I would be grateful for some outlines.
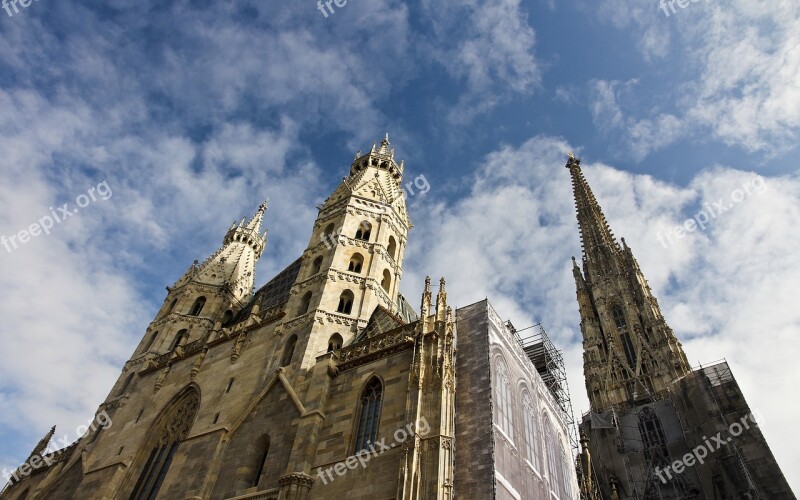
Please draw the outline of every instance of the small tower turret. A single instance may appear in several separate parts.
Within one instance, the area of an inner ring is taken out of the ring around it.
[[[211,331],[230,321],[252,296],[255,280],[255,267],[266,246],[267,230],[262,231],[263,218],[269,204],[265,200],[250,219],[244,218],[238,223],[234,222],[225,235],[221,247],[202,262],[195,261],[174,285],[167,288],[168,293],[163,305],[156,318],[150,325],[133,358],[149,353],[164,353],[190,342],[209,335]]]

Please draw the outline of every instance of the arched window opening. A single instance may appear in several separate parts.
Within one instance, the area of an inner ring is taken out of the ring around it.
[[[628,364],[632,368],[636,368],[637,359],[636,352],[629,335],[627,332],[622,332],[620,336],[625,353]]]
[[[149,351],[158,335],[158,331],[153,331],[150,335],[144,345],[143,352],[145,352]]]
[[[345,290],[341,295],[338,303],[337,312],[345,314],[351,314],[354,298],[354,294],[349,290]]]
[[[285,345],[281,362],[281,367],[287,366],[291,363],[294,353],[296,343],[298,339],[296,335],[292,335],[287,341]]]
[[[497,372],[495,382],[495,389],[498,415],[497,420],[499,426],[511,440],[512,437],[512,427],[513,423],[512,410],[512,404],[511,387],[507,369],[503,362],[497,362]]]
[[[538,449],[538,428],[536,418],[536,409],[527,391],[523,396],[522,400],[524,412],[526,442],[528,461],[537,469],[539,468]]]
[[[309,309],[312,296],[312,292],[308,291],[302,298],[298,311],[298,316],[307,313]]]
[[[627,325],[623,309],[618,305],[614,305],[612,308],[612,314],[613,320],[618,330],[626,329]]]
[[[89,445],[94,443],[99,437],[102,432],[105,428],[106,427],[100,426],[96,429],[95,429],[90,438],[87,442],[86,444]]]
[[[342,336],[336,333],[330,337],[327,352],[333,352],[333,351],[341,348],[343,344]]]
[[[383,391],[382,383],[377,377],[373,377],[368,383],[361,395],[360,402],[359,422],[354,452],[357,453],[368,448],[369,445],[376,442],[381,412],[382,395]]]
[[[258,440],[257,447],[257,452],[255,456],[257,460],[253,469],[254,473],[250,483],[252,488],[258,486],[262,474],[263,474],[268,456],[270,444],[270,440],[269,436],[265,435]]]
[[[124,382],[118,391],[117,390],[116,396],[118,397],[124,394],[130,385],[133,379],[134,375],[134,373],[130,373],[126,378]]]
[[[176,349],[178,347],[185,344],[188,337],[188,330],[184,329],[180,329],[176,335],[170,348],[171,351]]]
[[[387,269],[383,271],[383,278],[381,284],[384,290],[388,293],[390,292],[392,277],[391,279],[391,274],[388,269]]]
[[[655,412],[652,408],[648,407],[642,410],[638,415],[639,420],[638,425],[643,445],[643,451],[648,462],[652,461],[657,464],[667,463],[668,453],[666,445],[666,438],[660,420]]]
[[[320,272],[323,260],[323,256],[319,256],[314,259],[314,260],[312,264],[312,269],[311,273],[312,275],[316,274]]]
[[[364,260],[362,255],[358,253],[354,253],[350,260],[348,267],[348,271],[356,273],[361,273]]]
[[[171,410],[160,419],[151,430],[149,437],[152,448],[133,490],[129,498],[131,500],[147,500],[156,498],[176,452],[181,442],[187,437],[194,422],[199,404],[199,394],[192,389],[176,402]]]
[[[545,432],[545,447],[547,451],[547,465],[548,477],[551,490],[555,490],[558,486],[558,464],[556,454],[557,447],[555,439],[556,437],[552,429],[552,425],[548,417],[544,415],[543,419]]]
[[[197,298],[192,307],[189,313],[190,316],[198,316],[202,310],[206,302],[206,298],[203,296]]]
[[[389,238],[389,243],[387,249],[387,251],[393,260],[397,260],[397,256],[396,254],[397,250],[397,246],[395,238],[391,235]]]
[[[177,298],[172,300],[168,308],[166,309],[165,314],[165,315],[171,313],[176,305],[177,303]]]
[[[572,470],[568,456],[562,444],[561,453],[561,473],[563,493],[563,498],[572,498],[572,491],[570,478],[571,476],[571,470]]]
[[[333,237],[335,230],[335,226],[332,222],[325,228],[324,233],[324,235],[326,239],[330,239]]]
[[[372,225],[366,221],[362,221],[359,225],[355,235],[355,239],[366,241],[370,240]]]
[[[222,320],[222,324],[224,325],[230,322],[233,318],[233,313],[231,310],[227,310],[224,314]]]

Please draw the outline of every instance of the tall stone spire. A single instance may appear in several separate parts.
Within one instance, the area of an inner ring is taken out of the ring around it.
[[[580,166],[581,160],[570,153],[566,166],[569,170],[571,175],[576,209],[584,256],[584,261],[591,267],[598,267],[610,264],[609,259],[610,253],[614,250],[618,250],[619,246],[596,199],[583,174]]]
[[[572,177],[577,217],[583,248],[583,268],[573,259],[573,270],[581,319],[581,329],[584,339],[584,369],[588,394],[593,411],[605,410],[614,405],[627,404],[650,398],[667,389],[672,381],[688,373],[690,368],[682,347],[665,321],[655,298],[632,252],[623,238],[619,246],[581,170],[580,160],[570,154],[566,165]]]

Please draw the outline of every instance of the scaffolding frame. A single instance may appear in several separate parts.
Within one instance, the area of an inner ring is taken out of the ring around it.
[[[555,399],[561,411],[562,416],[568,427],[570,443],[573,450],[578,450],[578,443],[576,431],[576,425],[571,401],[562,351],[556,348],[541,323],[517,331],[509,320],[506,325],[512,333],[515,339],[534,366],[548,389]],[[523,337],[519,333],[528,330],[534,330],[529,334]]]

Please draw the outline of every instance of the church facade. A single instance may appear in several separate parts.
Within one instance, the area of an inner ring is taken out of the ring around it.
[[[510,323],[504,323],[487,301],[455,309],[448,304],[445,279],[433,286],[426,280],[417,311],[398,293],[410,226],[401,185],[404,165],[396,162],[387,137],[365,154],[358,153],[343,181],[320,208],[304,254],[255,292],[255,266],[267,246],[264,203],[253,216],[230,226],[219,249],[202,262],[194,262],[169,290],[162,305],[98,412],[111,424],[90,429],[76,442],[52,454],[44,453],[53,431],[40,442],[0,496],[11,499],[357,499],[465,499],[570,500],[580,498],[571,435],[571,415],[545,355],[547,338],[524,344]]]
[[[753,415],[726,361],[691,369],[680,343],[663,317],[658,303],[624,238],[617,242],[581,170],[580,160],[571,156],[566,166],[571,174],[583,252],[582,266],[573,259],[573,270],[581,319],[585,380],[591,408],[581,419],[580,432],[583,451],[578,464],[583,498],[659,500],[664,499],[746,499],[779,500],[795,498],[758,425],[759,415]]]

